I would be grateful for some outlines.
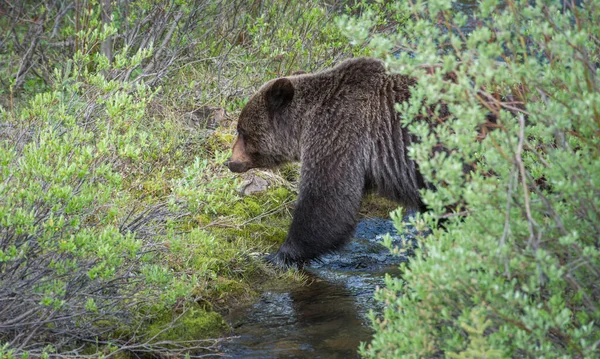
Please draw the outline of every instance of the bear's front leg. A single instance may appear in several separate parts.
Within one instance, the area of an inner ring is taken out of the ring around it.
[[[301,172],[301,180],[299,194],[291,225],[286,240],[275,255],[266,259],[280,267],[301,266],[313,259],[336,250],[343,246],[350,238],[354,230],[356,223],[364,188],[364,174],[349,167],[355,167],[356,163],[338,161],[330,166],[319,164],[318,168],[303,164]]]

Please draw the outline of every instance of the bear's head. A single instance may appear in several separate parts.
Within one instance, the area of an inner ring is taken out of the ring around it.
[[[271,81],[266,84],[253,95],[241,112],[237,126],[238,135],[233,145],[232,155],[224,164],[233,172],[244,172],[252,168],[272,168],[297,158],[295,141],[288,125],[293,113],[291,106],[295,91],[293,84],[288,78],[280,78]]]

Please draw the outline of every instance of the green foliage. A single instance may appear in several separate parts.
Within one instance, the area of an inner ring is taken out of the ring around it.
[[[0,347],[0,357],[7,359],[13,359],[17,358],[14,354],[14,350],[10,348],[8,343],[2,343]]]
[[[152,132],[146,129],[143,120],[147,105],[156,93],[145,86],[106,80],[101,74],[89,73],[75,63],[94,62],[93,56],[82,55],[55,72],[54,87],[37,95],[13,111],[1,110],[0,115],[4,139],[0,144],[0,156],[3,160],[0,175],[0,227],[4,234],[0,240],[0,282],[3,289],[2,338],[10,338],[11,333],[35,331],[51,336],[58,330],[92,337],[107,329],[105,323],[137,322],[135,309],[173,304],[177,298],[189,297],[197,279],[184,273],[174,273],[154,258],[140,257],[140,253],[158,250],[163,230],[153,231],[155,226],[168,220],[174,215],[162,210],[164,206],[151,203],[142,211],[136,208],[137,202],[129,188],[130,177],[139,172],[138,165],[148,160],[148,155],[161,146]],[[141,55],[130,58],[131,63],[141,60]],[[41,329],[38,320],[43,320],[45,324]]]
[[[271,184],[265,193],[243,197],[238,192],[240,180],[223,166],[235,133],[231,124],[252,91],[268,79],[298,70],[318,70],[344,56],[351,50],[332,20],[334,9],[318,1],[173,1],[79,1],[74,3],[52,0],[43,2],[27,1],[3,4],[0,32],[7,35],[0,42],[0,268],[0,357],[107,355],[121,356],[124,350],[176,356],[182,354],[199,339],[222,335],[226,329],[219,312],[234,296],[237,301],[253,295],[267,276],[298,281],[298,276],[275,273],[256,258],[284,240],[288,226],[298,168],[290,165],[277,174],[268,174]],[[197,114],[223,108],[222,119],[205,118]],[[80,350],[82,343],[97,343]]]
[[[338,62],[350,53],[360,54],[363,48],[350,46],[334,22],[334,11],[339,10],[329,6],[318,0],[307,1],[240,1],[236,8],[229,11],[230,16],[216,29],[223,38],[200,43],[194,48],[195,58],[187,64],[181,66],[166,91],[167,98],[181,97],[194,102],[186,105],[193,106],[218,104],[230,112],[239,111],[252,93],[266,81],[276,77],[290,75],[297,71],[313,72],[329,66]],[[184,78],[192,79],[185,82],[179,80]]]
[[[153,322],[145,331],[147,337],[156,338],[157,340],[175,342],[196,341],[200,339],[208,339],[226,331],[228,327],[220,315],[214,312],[207,312],[196,305],[184,310],[180,313],[174,312],[173,313],[167,312]]]
[[[599,65],[600,4],[595,0],[577,5],[555,1],[511,1],[502,3],[491,0],[481,2],[472,16],[453,9],[452,1],[398,2],[393,6],[399,14],[410,15],[401,32],[368,38],[374,53],[385,58],[392,71],[418,77],[410,102],[399,106],[404,125],[420,139],[409,151],[424,175],[438,190],[422,192],[431,212],[414,218],[415,226],[437,228],[420,242],[420,248],[401,278],[389,278],[376,297],[387,305],[383,318],[374,318],[376,334],[371,344],[362,348],[365,357],[495,357],[596,358],[600,353],[600,292],[596,284],[600,279],[600,181],[600,88]],[[482,128],[491,114],[497,119],[490,132]],[[435,125],[424,121],[422,116],[436,110]],[[452,116],[441,118],[439,103],[446,104]],[[361,30],[347,31],[359,41],[367,39]],[[445,229],[435,226],[441,217],[446,218]],[[374,21],[353,20],[369,28]],[[432,151],[441,145],[446,151]]]

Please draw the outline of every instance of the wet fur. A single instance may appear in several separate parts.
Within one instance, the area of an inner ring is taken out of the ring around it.
[[[413,140],[407,130],[401,127],[400,114],[394,110],[394,103],[408,101],[410,88],[415,83],[411,77],[387,74],[382,61],[365,58],[347,60],[334,68],[313,74],[304,74],[273,80],[265,84],[249,101],[241,113],[238,124],[239,140],[243,141],[245,154],[250,160],[243,165],[247,167],[273,167],[289,161],[302,161],[298,199],[287,239],[272,260],[281,265],[301,264],[342,247],[353,234],[361,201],[366,191],[372,190],[407,207],[417,208],[422,207],[419,191],[425,185],[415,163],[407,157],[407,148]],[[234,157],[230,162],[230,168],[235,171],[236,162]]]

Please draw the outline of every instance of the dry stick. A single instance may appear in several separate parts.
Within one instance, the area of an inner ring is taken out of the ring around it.
[[[110,0],[101,0],[101,16],[103,25],[107,26],[111,24],[112,20],[112,6]],[[101,52],[108,60],[110,64],[113,58],[112,49],[112,36],[108,36],[101,44]]]
[[[36,26],[33,36],[33,38],[27,51],[23,57],[20,64],[19,69],[16,74],[14,88],[19,88],[23,84],[25,77],[26,73],[30,70],[32,66],[31,61],[35,52],[35,48],[37,47],[40,37],[43,31],[43,17],[33,26]]]
[[[54,25],[51,33],[50,38],[54,38],[57,34],[60,23],[63,17],[64,17],[74,4],[72,3],[68,3],[63,9],[59,11],[55,18]],[[60,43],[67,43],[67,41],[63,41]]]
[[[32,307],[32,308],[17,316],[3,323],[0,323],[0,328],[7,328],[18,327],[14,325],[12,324],[19,323],[20,326],[21,325],[23,320],[33,313],[39,309],[36,307]],[[6,305],[6,310],[10,309],[10,305]]]
[[[488,92],[481,91],[480,93],[488,99],[488,101],[492,102],[500,106],[501,107],[511,111],[512,112],[522,114],[526,114],[527,116],[531,116],[531,113],[522,108],[511,106],[508,104],[523,104],[522,102],[518,101],[504,102],[500,101],[490,94],[486,93]],[[486,101],[482,101],[482,103],[484,102]]]
[[[175,14],[171,24],[171,26],[163,40],[160,46],[157,50],[153,58],[142,72],[144,74],[146,74],[153,70],[155,66],[158,62],[160,57],[164,51],[171,39],[179,22],[184,15],[180,12]],[[167,20],[165,18],[165,23]]]
[[[186,309],[173,320],[170,324],[159,331],[151,337],[146,340],[146,342],[129,346],[122,347],[123,350],[127,350],[136,349],[136,347],[141,348],[149,346],[151,348],[153,344],[152,342],[158,338],[159,336],[167,331],[172,329],[181,324],[174,324],[187,313],[190,309]],[[165,344],[164,340],[155,343],[155,345]],[[169,343],[171,344],[174,343],[169,341],[165,343]],[[116,353],[112,353],[107,356],[108,358],[110,355]],[[109,344],[109,341],[104,343]]]
[[[505,221],[504,228],[502,236],[500,240],[500,244],[499,249],[505,246],[506,240],[508,236],[510,229],[510,212],[512,200],[512,192],[514,184],[514,180],[516,175],[515,168],[517,167],[513,165],[511,171],[509,184],[508,188],[506,208]],[[508,259],[505,259],[504,263],[505,269],[505,276],[510,278],[510,272],[508,263]]]
[[[567,230],[566,230],[560,217],[552,204],[548,199],[537,186],[532,186],[532,188],[545,205],[547,210],[549,211],[556,224],[557,227],[563,236],[569,235]],[[533,178],[528,174],[528,178],[533,182]]]
[[[465,217],[471,214],[471,213],[475,213],[472,211],[462,211],[458,212],[452,213],[447,213],[439,216],[436,218],[444,219],[456,217]]]
[[[38,324],[32,329],[30,329],[30,333],[17,350],[18,351],[22,351],[23,349],[29,342],[34,336],[41,327],[47,322],[51,322],[51,320],[48,320],[44,319],[34,324]],[[45,315],[46,318],[51,318],[55,315],[54,314],[59,310],[55,309],[52,312]]]
[[[535,233],[534,226],[537,226],[537,224],[533,218],[531,213],[529,192],[527,185],[527,177],[521,155],[523,150],[523,146],[525,138],[524,130],[525,126],[524,116],[520,113],[517,115],[518,120],[520,129],[519,130],[519,138],[517,151],[515,155],[515,161],[519,168],[521,180],[521,183],[523,187],[526,213],[530,235],[528,244],[531,246],[534,245],[534,249],[537,249],[537,244],[539,243],[534,243]]]
[[[144,18],[145,19],[135,26],[135,27],[131,32],[126,35],[126,46],[131,46],[134,42],[136,38],[138,33],[144,25],[151,22],[155,23],[157,21],[152,21],[152,13]],[[138,47],[138,51],[142,50],[147,48],[148,44],[151,40],[152,36],[144,36],[141,41],[140,45]],[[131,73],[135,70],[135,66],[134,68],[130,68],[126,71],[122,72],[121,77],[122,80],[125,81],[130,78]]]

